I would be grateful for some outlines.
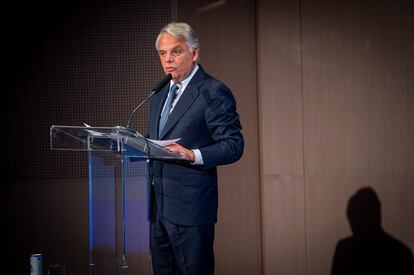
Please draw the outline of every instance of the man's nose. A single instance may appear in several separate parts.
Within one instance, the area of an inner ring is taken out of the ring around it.
[[[166,56],[166,60],[165,58],[166,62],[170,63],[173,62],[173,57],[171,53],[167,53]]]

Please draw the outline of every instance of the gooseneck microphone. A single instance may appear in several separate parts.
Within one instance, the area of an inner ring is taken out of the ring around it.
[[[171,81],[172,77],[171,73],[169,73],[162,79],[159,82],[152,91],[149,96],[138,105],[132,112],[128,120],[128,122],[126,126],[126,128],[130,128],[131,121],[136,111],[147,101],[154,95],[158,93],[165,85]]]

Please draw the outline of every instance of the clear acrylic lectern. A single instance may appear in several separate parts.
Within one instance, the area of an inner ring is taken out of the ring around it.
[[[169,151],[148,140],[137,132],[121,126],[113,127],[87,127],[65,126],[50,126],[50,144],[52,150],[65,150],[84,151],[88,153],[89,161],[89,225],[90,259],[90,274],[96,275],[133,274],[151,274],[149,249],[148,214],[147,200],[148,186],[147,164],[149,159],[184,160],[177,154]]]

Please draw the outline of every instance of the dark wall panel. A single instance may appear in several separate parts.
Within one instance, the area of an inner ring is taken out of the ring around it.
[[[169,1],[127,1],[98,0],[94,1],[45,1],[9,3],[7,9],[8,17],[6,34],[7,88],[7,115],[6,126],[8,130],[6,153],[8,157],[5,186],[8,232],[7,267],[14,270],[7,274],[29,274],[29,254],[39,252],[45,254],[45,266],[50,263],[66,264],[66,274],[88,274],[88,196],[87,155],[83,153],[57,152],[49,149],[49,129],[52,124],[81,126],[84,122],[94,126],[106,126],[125,125],[133,108],[146,97],[163,74],[155,48],[155,39],[160,29],[171,20],[171,5]],[[133,127],[142,132],[146,131],[148,106],[146,104],[136,115],[133,121]]]
[[[63,162],[61,157],[48,150],[48,130],[51,125],[82,125],[86,123],[95,126],[106,126],[125,125],[132,110],[150,91],[152,87],[163,74],[155,51],[154,42],[159,29],[171,19],[171,12],[169,2],[161,1],[122,1],[108,1],[88,1],[80,3],[63,2],[58,4],[31,4],[13,7],[17,19],[16,25],[12,27],[9,41],[12,46],[10,56],[10,78],[9,127],[13,132],[13,141],[20,145],[13,150],[13,157],[9,171],[13,178],[41,178],[55,176],[84,174],[73,159]],[[147,104],[136,116],[133,122],[134,128],[146,132]]]

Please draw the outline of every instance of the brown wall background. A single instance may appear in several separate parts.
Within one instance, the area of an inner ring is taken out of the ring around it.
[[[409,1],[318,1],[258,0],[254,1],[184,1],[178,1],[178,19],[189,22],[198,31],[202,44],[202,64],[212,73],[230,85],[238,100],[248,149],[242,160],[237,164],[221,170],[221,219],[217,226],[217,274],[266,274],[329,274],[336,244],[339,240],[352,234],[346,216],[348,200],[360,188],[370,186],[376,191],[382,204],[383,228],[413,250],[414,182],[413,175],[414,131],[414,90],[410,80],[414,78],[412,44],[413,6]],[[246,183],[245,171],[252,171],[254,176]],[[238,196],[242,204],[234,209],[234,196]],[[254,223],[259,209],[261,217],[260,227]],[[235,236],[234,222],[238,222],[239,233]],[[241,212],[246,223],[236,220]],[[260,155],[258,162],[255,155],[259,145]],[[257,172],[255,163],[259,163],[259,176]],[[229,186],[238,185],[237,192]],[[237,239],[243,242],[228,243]],[[263,249],[257,254],[257,246]]]
[[[219,168],[219,220],[216,227],[215,249],[216,257],[216,274],[261,274],[261,224],[260,199],[258,139],[257,94],[255,26],[255,1],[204,1],[178,0],[178,20],[187,22],[192,25],[199,35],[201,51],[201,63],[208,72],[228,85],[233,92],[237,102],[237,106],[241,119],[245,141],[245,150],[242,159],[237,163]]]
[[[201,43],[201,63],[208,72],[228,84],[236,98],[246,141],[245,153],[239,163],[219,168],[220,184],[219,221],[216,228],[216,274],[299,274],[329,274],[336,244],[339,240],[352,234],[345,213],[349,198],[363,186],[372,186],[382,203],[383,228],[414,251],[414,87],[414,60],[413,45],[414,7],[410,0],[329,1],[325,0],[239,0],[205,1],[172,0],[170,4],[128,1],[122,4],[109,0],[58,8],[48,22],[19,28],[10,38],[19,48],[13,50],[12,82],[9,127],[24,145],[15,152],[10,153],[5,202],[8,236],[14,245],[8,246],[10,262],[15,274],[25,274],[29,254],[38,249],[49,252],[49,260],[69,265],[69,274],[86,274],[88,234],[87,218],[87,176],[79,167],[86,165],[86,159],[80,155],[71,155],[69,161],[56,163],[65,156],[52,154],[33,164],[27,157],[38,154],[37,150],[28,150],[34,141],[40,145],[51,124],[82,124],[86,117],[91,117],[90,123],[104,125],[121,124],[130,112],[120,109],[133,95],[138,103],[160,76],[158,61],[151,51],[157,30],[171,18],[189,22],[198,33]],[[137,127],[142,131],[145,127],[145,116],[137,118]],[[64,26],[45,32],[35,28],[43,26]],[[48,168],[65,168],[63,177],[55,170],[49,175]],[[74,9],[83,19],[63,15]],[[95,100],[89,100],[83,94],[95,90]],[[137,78],[143,66],[150,77]],[[99,107],[114,103],[104,113]],[[120,91],[121,96],[111,98],[114,90]],[[87,60],[79,58],[79,49]],[[162,14],[153,22],[157,11]],[[33,133],[29,143],[27,134]],[[81,98],[83,106],[76,105]]]
[[[263,261],[264,274],[329,274],[336,244],[341,239],[352,234],[345,214],[349,198],[361,187],[370,186],[376,191],[382,204],[383,228],[413,250],[414,246],[414,169],[414,88],[411,80],[414,76],[413,33],[413,4],[409,1],[343,1],[303,0],[294,2],[281,0],[272,1],[258,0],[257,6],[259,122],[260,127]]]

